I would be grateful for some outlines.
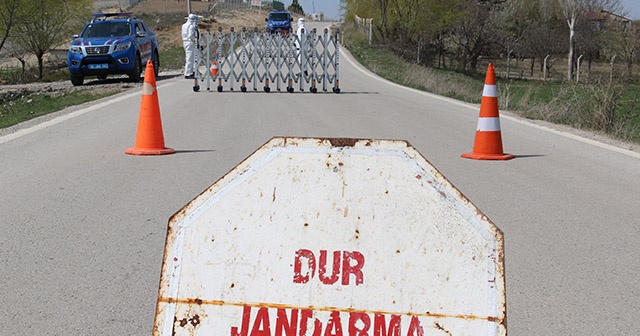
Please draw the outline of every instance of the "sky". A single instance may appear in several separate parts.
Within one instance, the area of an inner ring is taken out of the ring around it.
[[[315,7],[315,12],[323,12],[326,18],[340,19],[340,0],[298,0],[299,4],[303,7],[304,11],[309,14],[313,13]],[[621,4],[624,8],[630,18],[636,20],[640,20],[640,0],[620,0]],[[285,7],[290,5],[293,2],[290,0],[284,0]]]
[[[324,13],[326,19],[336,19],[336,20],[340,18],[340,0],[298,0],[298,2],[302,7],[306,14],[310,14],[314,13],[314,7],[316,13],[320,12]],[[284,0],[285,7],[288,7],[292,2],[291,0]],[[628,0],[631,1],[639,1],[637,0]]]
[[[624,8],[628,13],[628,17],[635,20],[639,20],[640,18],[640,1],[638,0],[620,0],[621,3]]]

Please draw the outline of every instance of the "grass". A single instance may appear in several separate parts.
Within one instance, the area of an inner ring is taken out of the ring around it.
[[[43,94],[31,93],[27,91],[23,91],[0,99],[0,128],[4,128],[44,115],[61,110],[67,107],[76,105],[95,100],[121,92],[121,89],[114,89],[110,91],[99,93],[92,93],[87,90],[79,90],[58,96],[52,96]]]
[[[497,77],[500,108],[528,118],[548,121],[554,123],[565,124],[576,128],[605,133],[612,137],[626,141],[640,143],[640,85],[633,82],[609,82],[608,78],[600,79],[593,78],[589,83],[574,84],[562,81],[520,80],[508,79]],[[365,36],[347,26],[342,29],[344,43],[351,53],[361,64],[382,77],[402,85],[472,103],[479,104],[484,83],[484,74],[464,73],[427,67],[409,63],[382,46],[370,45]]]
[[[161,44],[161,61],[160,70],[168,70],[183,69],[185,62],[185,52],[183,47],[179,46],[174,46],[170,45],[163,48]]]

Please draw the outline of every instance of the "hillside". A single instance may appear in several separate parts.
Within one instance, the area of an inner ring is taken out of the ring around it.
[[[186,6],[186,1],[179,1],[147,0],[129,9],[137,15],[143,17],[151,17],[156,22],[151,22],[147,19],[144,21],[155,30],[161,40],[161,46],[165,47],[176,46],[182,46],[180,34],[181,30],[181,26],[185,21],[187,13]],[[266,11],[258,9],[245,9],[224,11],[220,13],[209,2],[191,1],[192,11],[199,15],[202,19],[200,26],[202,30],[208,27],[213,31],[217,30],[221,26],[223,31],[227,31],[232,27],[239,30],[243,27],[250,29],[254,28],[263,29],[265,24]]]

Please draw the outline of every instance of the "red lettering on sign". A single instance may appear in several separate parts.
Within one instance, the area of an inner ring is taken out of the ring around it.
[[[349,336],[369,336],[368,330],[369,330],[371,322],[370,316],[364,313],[353,312],[349,314],[349,326],[348,328]]]
[[[294,283],[306,283],[314,276],[316,265],[315,256],[311,250],[301,249],[295,252],[294,271]],[[305,275],[301,275],[302,269],[302,259],[306,259],[307,263],[307,271]]]
[[[296,332],[298,323],[299,310],[295,309],[291,309],[291,319],[288,318],[285,309],[279,308],[277,311],[276,327],[275,332],[275,336],[282,336],[284,331],[284,335],[289,336],[296,336]]]
[[[250,336],[271,336],[268,308],[264,307],[259,308],[252,330]]]
[[[362,268],[364,265],[364,256],[360,252],[356,251],[350,252],[344,251],[343,260],[343,266],[342,285],[349,285],[350,274],[354,274],[356,277],[356,285],[362,284],[364,279]],[[352,264],[352,261],[355,261],[355,264]]]
[[[257,312],[252,317],[252,307],[244,305],[242,314],[241,329],[232,325],[230,335],[231,336],[345,336],[344,332],[349,336],[424,336],[424,329],[419,318],[415,316],[407,316],[409,326],[404,335],[401,329],[401,316],[380,314],[370,315],[363,312],[349,312],[331,311],[328,319],[322,321],[314,315],[314,310],[306,310],[278,308],[276,309],[264,307],[257,308]],[[276,314],[275,327],[270,324],[270,314]],[[348,323],[346,318],[344,326],[341,317],[346,317],[348,313]],[[387,325],[386,316],[391,317]],[[371,330],[371,322],[373,318],[373,330]],[[286,311],[290,311],[289,316]]]
[[[415,316],[414,315],[411,319],[409,329],[407,333],[407,336],[424,336],[424,330],[420,323],[420,320]]]
[[[249,324],[251,316],[251,307],[249,306],[244,306],[242,319],[241,328],[240,332],[238,332],[238,328],[234,326],[234,327],[231,328],[231,336],[247,336],[248,334]]]
[[[300,330],[300,331],[299,335],[307,335],[308,324],[308,320],[312,318],[313,318],[313,311],[311,310],[303,310],[301,315]],[[310,336],[320,336],[322,329],[322,323],[316,317],[313,321],[313,334]]]
[[[400,336],[400,322],[401,320],[399,315],[391,315],[391,320],[390,318],[388,329],[385,320],[385,315],[380,314],[376,314],[374,320],[374,332],[373,336]]]
[[[334,251],[333,254],[332,272],[330,277],[326,276],[327,272],[326,268],[327,268],[327,250],[321,250],[320,253],[319,274],[318,275],[320,281],[324,284],[330,285],[335,283],[338,281],[340,272],[340,267],[341,251]]]
[[[327,260],[328,254],[328,250],[320,250],[318,277],[323,284],[330,285],[337,283],[340,277],[341,270],[342,272],[342,285],[347,286],[350,284],[350,279],[351,275],[355,275],[355,282],[356,286],[364,283],[364,277],[363,268],[365,263],[365,259],[363,254],[357,251],[333,251],[333,255],[331,265],[331,272],[328,276],[327,265],[329,265]],[[301,249],[295,252],[293,282],[301,284],[307,283],[315,276],[316,266],[316,257],[314,253],[307,249]]]
[[[340,314],[338,311],[333,311],[330,316],[329,320],[327,324],[327,327],[325,331],[324,336],[343,336],[342,329]]]

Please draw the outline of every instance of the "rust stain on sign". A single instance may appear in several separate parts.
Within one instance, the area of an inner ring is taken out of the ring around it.
[[[343,308],[328,306],[329,307],[309,306],[293,306],[284,304],[272,303],[259,303],[237,302],[227,302],[219,300],[205,300],[189,298],[179,299],[163,298],[159,298],[159,302],[189,305],[196,303],[200,305],[242,307],[261,308],[293,310],[309,310],[321,312],[359,313],[374,315],[388,315],[426,317],[469,320],[481,320],[502,323],[503,319],[496,317],[488,316],[480,316],[456,314],[449,314],[425,312],[424,313],[408,312],[398,312],[374,310],[359,310],[355,308]]]

